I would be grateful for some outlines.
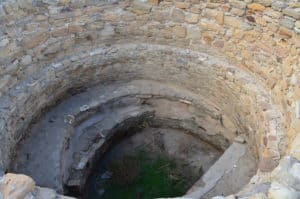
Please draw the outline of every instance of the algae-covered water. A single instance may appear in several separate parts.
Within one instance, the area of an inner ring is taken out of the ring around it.
[[[92,176],[87,187],[85,199],[152,199],[158,197],[174,197],[183,195],[194,182],[198,179],[200,174],[196,175],[191,174],[190,168],[167,156],[162,154],[150,154],[143,151],[139,151],[129,156],[125,156],[119,159],[112,160],[109,164],[100,168],[98,172]]]

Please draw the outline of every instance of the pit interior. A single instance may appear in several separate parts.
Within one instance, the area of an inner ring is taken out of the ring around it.
[[[236,192],[249,183],[251,177],[256,174],[258,162],[262,160],[263,145],[258,141],[262,137],[258,132],[266,128],[265,124],[268,120],[268,114],[261,111],[270,101],[269,96],[256,80],[243,71],[229,64],[224,60],[206,52],[199,52],[168,46],[145,44],[127,44],[123,45],[104,46],[80,57],[80,65],[62,65],[66,70],[59,68],[57,72],[57,81],[48,85],[45,91],[49,97],[41,110],[32,115],[32,119],[27,128],[23,129],[8,171],[27,174],[36,181],[37,185],[54,189],[59,193],[80,198],[119,198],[115,194],[126,195],[125,198],[149,198],[186,196],[193,198],[210,198],[216,195],[228,195]],[[273,105],[267,105],[271,110]],[[164,187],[159,184],[169,185]],[[128,167],[133,169],[129,172]],[[154,176],[161,171],[160,175]]]

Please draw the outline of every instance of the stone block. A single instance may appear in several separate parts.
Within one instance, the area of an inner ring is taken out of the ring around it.
[[[255,3],[251,3],[253,4],[250,4],[246,7],[249,7],[247,8],[253,11],[264,11],[265,10],[265,6],[261,5],[263,4]]]
[[[33,48],[46,41],[49,37],[50,36],[46,33],[39,33],[37,34],[31,38],[27,39],[24,40],[23,44],[25,48]]]
[[[171,16],[173,21],[175,22],[182,23],[183,23],[185,19],[185,15],[183,11],[179,9],[173,9]]]
[[[187,33],[186,28],[182,26],[178,26],[180,25],[176,26],[173,28],[173,32],[175,36],[175,37],[182,38],[186,37]]]
[[[186,2],[176,2],[175,5],[177,8],[182,9],[186,9],[190,8],[190,3]]]
[[[283,18],[279,21],[280,25],[281,25],[289,29],[293,29],[294,28],[295,20],[292,18],[284,16],[286,17]]]
[[[151,5],[144,2],[141,2],[137,0],[135,0],[134,2],[133,0],[132,6],[132,10],[131,10],[132,12],[137,14],[140,15],[150,13],[152,7]]]
[[[234,27],[235,28],[242,28],[242,27],[244,23],[242,20],[242,18],[230,16],[224,16],[224,24],[230,26]]]
[[[19,174],[15,174],[7,173],[0,182],[0,192],[4,198],[20,199],[24,199],[28,193],[29,193],[34,190],[35,184],[35,183],[30,177],[23,175]]]
[[[283,11],[284,14],[294,18],[294,19],[298,19],[296,20],[300,19],[300,9],[296,8],[297,9],[289,8],[285,8]]]
[[[229,0],[230,5],[234,8],[243,9],[245,9],[247,5],[246,4],[244,1],[234,0]]]
[[[255,3],[263,4],[262,5],[267,7],[271,6],[271,5],[273,1],[274,0],[254,0]]]
[[[191,13],[186,15],[185,20],[187,23],[194,24],[198,23],[199,19],[199,15],[197,14],[193,14]]]

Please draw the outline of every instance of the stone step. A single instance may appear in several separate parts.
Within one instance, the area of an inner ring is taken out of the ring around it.
[[[194,199],[203,199],[203,196],[212,190],[223,176],[230,172],[235,168],[237,163],[242,156],[246,153],[246,146],[247,145],[234,142],[223,154],[210,168],[192,187],[187,193],[185,196],[186,197]]]

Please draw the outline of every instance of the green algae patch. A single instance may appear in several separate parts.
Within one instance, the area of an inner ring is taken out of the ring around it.
[[[87,194],[86,199],[152,199],[158,197],[174,197],[183,195],[199,177],[198,175],[191,174],[191,170],[188,166],[183,165],[172,159],[164,155],[158,154],[150,154],[142,151],[130,156],[125,156],[120,159],[112,161],[108,166],[107,170],[99,174],[90,185],[90,189]]]

